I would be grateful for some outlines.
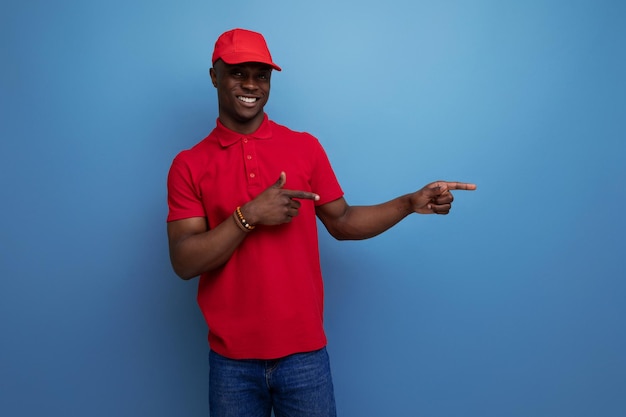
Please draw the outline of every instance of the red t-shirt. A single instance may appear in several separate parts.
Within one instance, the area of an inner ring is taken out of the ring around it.
[[[277,226],[258,225],[245,239],[225,265],[201,275],[197,299],[209,328],[209,342],[211,349],[224,356],[236,359],[273,359],[295,353],[317,350],[327,345],[323,327],[323,286],[319,257],[315,205],[322,205],[342,197],[343,193],[322,147],[316,138],[309,134],[292,131],[269,120],[266,115],[262,124],[254,134],[244,135],[229,130],[218,121],[215,129],[201,142],[177,155],[172,164],[168,178],[168,222],[193,217],[206,217],[211,229],[232,215],[236,207],[245,204],[277,181],[282,170],[286,172],[286,189],[316,192],[320,197],[320,201],[304,200],[298,214],[290,223]]]

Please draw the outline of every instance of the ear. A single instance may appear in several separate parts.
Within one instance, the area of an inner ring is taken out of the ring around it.
[[[216,72],[214,68],[210,68],[209,70],[209,74],[211,78],[213,86],[216,87],[217,87],[217,76]]]

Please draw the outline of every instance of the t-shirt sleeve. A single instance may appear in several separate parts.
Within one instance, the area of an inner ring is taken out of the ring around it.
[[[328,156],[322,146],[316,138],[317,149],[315,153],[316,156],[315,161],[314,171],[311,182],[312,190],[320,196],[320,200],[315,202],[316,207],[333,201],[343,196],[343,191],[338,181],[330,163]]]
[[[168,199],[168,213],[167,222],[195,217],[206,217],[199,188],[195,182],[188,162],[179,154],[174,160],[170,168],[167,181]]]

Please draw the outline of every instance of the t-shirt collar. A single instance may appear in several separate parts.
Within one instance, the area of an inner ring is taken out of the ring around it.
[[[222,147],[227,147],[239,141],[245,137],[259,139],[270,139],[272,135],[271,126],[267,114],[264,114],[264,118],[261,124],[255,132],[245,135],[231,130],[222,124],[218,117],[216,129],[218,135],[218,139]]]

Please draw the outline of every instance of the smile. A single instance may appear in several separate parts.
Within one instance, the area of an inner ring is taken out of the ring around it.
[[[253,103],[257,101],[258,99],[256,98],[240,96],[237,96],[237,99],[243,102],[248,103]]]

